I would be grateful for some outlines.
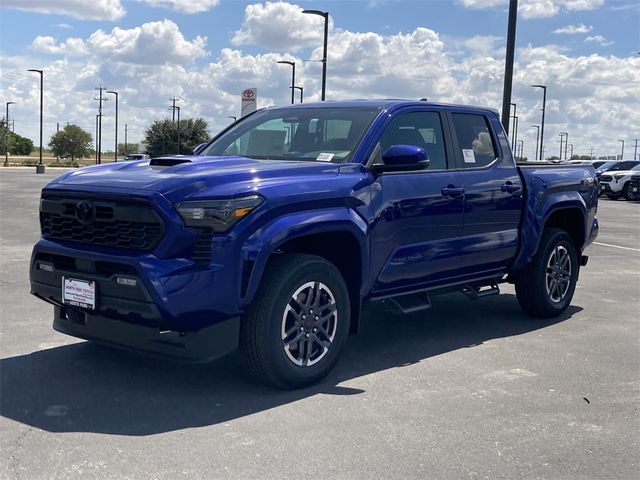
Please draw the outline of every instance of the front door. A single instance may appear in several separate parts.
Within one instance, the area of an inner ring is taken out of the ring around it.
[[[371,186],[375,219],[371,234],[372,272],[377,279],[372,292],[374,296],[398,292],[402,290],[455,274],[456,239],[462,235],[464,195],[460,174],[448,168],[455,163],[449,153],[451,144],[442,114],[438,111],[425,109],[397,114],[383,131],[379,141],[380,157],[391,145],[412,145],[424,148],[429,155],[431,164],[427,169],[407,172],[383,172]]]

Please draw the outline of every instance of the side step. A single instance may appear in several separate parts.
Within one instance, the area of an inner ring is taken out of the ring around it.
[[[431,305],[430,299],[428,294],[426,291],[417,293],[396,296],[386,299],[385,301],[392,305],[404,314],[409,314],[430,309]]]
[[[495,280],[491,280],[489,284],[467,284],[462,287],[461,291],[470,298],[474,300],[484,297],[492,295],[496,295],[500,293],[499,286]]]

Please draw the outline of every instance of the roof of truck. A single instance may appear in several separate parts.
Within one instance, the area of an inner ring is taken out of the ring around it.
[[[423,100],[391,99],[354,99],[352,100],[344,100],[306,103],[291,105],[283,105],[270,108],[321,108],[329,106],[346,108],[353,107],[362,107],[386,109],[393,107],[395,108],[409,106],[433,106],[449,108],[460,108],[479,111],[489,111],[498,114],[497,110],[487,107],[483,107],[468,105],[453,104],[434,102]]]

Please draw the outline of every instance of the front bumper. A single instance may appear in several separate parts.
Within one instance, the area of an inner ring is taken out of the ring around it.
[[[130,323],[92,314],[79,310],[56,306],[54,310],[53,328],[57,331],[68,335],[117,347],[160,355],[187,362],[207,362],[223,356],[235,350],[238,346],[240,319],[236,317],[193,332],[163,331],[156,328]]]

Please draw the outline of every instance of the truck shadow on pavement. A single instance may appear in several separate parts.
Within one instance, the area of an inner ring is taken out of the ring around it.
[[[107,348],[85,342],[39,351],[29,354],[0,360],[0,416],[50,432],[86,432],[138,436],[217,424],[281,406],[315,395],[359,395],[363,390],[339,386],[342,382],[389,369],[400,368],[460,349],[478,346],[488,340],[525,334],[564,321],[582,309],[573,305],[562,317],[549,320],[533,320],[526,317],[510,293],[473,302],[456,295],[435,298],[433,310],[408,316],[394,315],[378,306],[365,309],[361,334],[349,340],[342,360],[328,378],[316,386],[296,391],[281,391],[257,384],[246,374],[238,353],[207,365],[186,365]]]

